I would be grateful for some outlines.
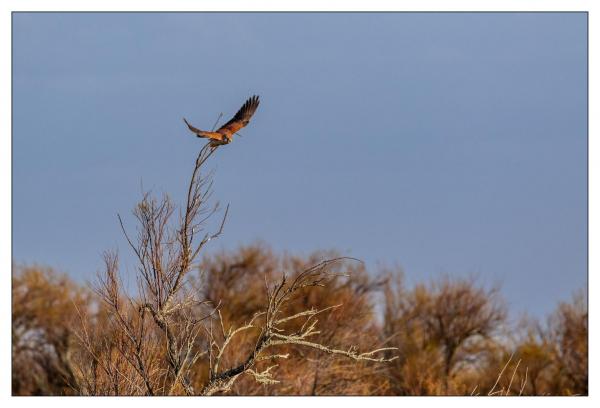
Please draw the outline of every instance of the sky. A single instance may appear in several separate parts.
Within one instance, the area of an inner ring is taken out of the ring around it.
[[[13,18],[13,129],[12,140],[13,260],[18,263],[49,265],[84,283],[102,269],[102,252],[118,248],[125,274],[136,268],[115,216],[121,213],[130,232],[136,228],[130,212],[146,188],[182,201],[197,152],[203,143],[186,130],[182,117],[201,128],[211,128],[221,111],[227,119],[253,94],[261,95],[261,105],[241,138],[218,150],[209,165],[215,172],[213,198],[231,207],[223,235],[207,249],[209,253],[262,241],[277,251],[304,254],[327,248],[364,260],[371,271],[386,266],[401,266],[410,285],[443,276],[476,276],[481,285],[499,284],[511,311],[543,317],[587,283],[587,15],[582,13],[487,13],[307,14],[14,13]]]

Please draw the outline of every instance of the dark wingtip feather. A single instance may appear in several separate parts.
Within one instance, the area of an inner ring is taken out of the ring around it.
[[[240,110],[239,114],[248,114],[252,115],[256,110],[259,104],[260,100],[258,95],[254,95],[249,98],[246,101]]]
[[[260,102],[259,97],[258,95],[254,95],[252,98],[252,106],[255,111]]]

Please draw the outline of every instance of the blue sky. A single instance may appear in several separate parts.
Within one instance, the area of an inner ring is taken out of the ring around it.
[[[211,127],[220,111],[229,117],[253,93],[261,95],[261,106],[243,136],[218,151],[210,166],[216,170],[214,198],[232,205],[224,236],[208,250],[216,251],[262,240],[276,249],[299,253],[328,248],[365,260],[374,270],[378,264],[402,266],[410,283],[428,280],[440,275],[477,275],[482,283],[499,283],[512,311],[542,316],[587,283],[587,18],[585,14],[175,14],[13,14],[13,260],[51,265],[81,280],[91,279],[101,267],[102,250],[119,248],[126,270],[134,268],[115,216],[122,213],[128,226],[133,227],[130,211],[140,197],[140,185],[182,199],[193,160],[202,143],[188,132],[181,119],[183,115],[198,127]]]

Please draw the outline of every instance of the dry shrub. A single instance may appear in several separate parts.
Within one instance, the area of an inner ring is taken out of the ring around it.
[[[207,261],[199,267],[203,275],[194,283],[191,278],[206,244],[222,235],[228,211],[227,207],[216,231],[207,232],[207,221],[218,211],[218,205],[208,206],[212,184],[211,172],[205,172],[204,165],[217,149],[207,144],[198,154],[189,182],[185,202],[178,206],[166,194],[159,198],[146,191],[133,212],[136,223],[135,233],[128,232],[122,217],[118,217],[125,237],[137,261],[135,293],[127,292],[122,283],[117,252],[105,253],[105,269],[99,273],[94,290],[100,303],[94,311],[75,306],[81,325],[75,332],[81,352],[75,368],[71,367],[69,383],[78,395],[209,395],[236,392],[234,387],[243,387],[245,394],[264,392],[264,385],[276,393],[280,374],[295,381],[298,377],[294,373],[307,361],[313,362],[319,354],[327,354],[369,367],[373,364],[391,362],[390,348],[373,346],[379,343],[376,327],[370,324],[372,313],[369,301],[360,297],[369,291],[365,268],[350,268],[344,258],[324,259],[321,253],[308,259],[288,257],[281,262],[268,253],[263,254],[251,249],[234,262],[228,260]],[[356,365],[343,365],[336,361],[324,368],[325,376],[335,372],[347,382],[356,382],[355,393],[368,393],[370,389],[359,376],[350,375]],[[320,378],[310,390],[287,388],[287,393],[343,392]],[[351,322],[347,322],[341,312],[351,313]],[[366,335],[358,338],[352,335],[364,331]],[[348,273],[357,273],[354,279]]]
[[[12,395],[68,395],[74,393],[76,380],[74,359],[78,351],[76,339],[73,335],[72,323],[77,320],[76,307],[87,309],[91,304],[91,293],[75,284],[66,275],[55,273],[51,268],[35,266],[13,266],[12,296]]]
[[[347,351],[347,344],[363,350],[394,345],[400,349],[382,353],[388,357],[397,354],[400,358],[389,363],[350,360],[312,348],[290,344],[273,346],[268,359],[256,362],[252,369],[257,375],[275,365],[261,384],[252,373],[240,376],[225,393],[237,395],[436,395],[448,393],[466,395],[587,395],[587,310],[584,292],[578,292],[570,303],[561,303],[545,324],[529,319],[508,331],[502,329],[502,319],[496,325],[482,324],[489,336],[480,335],[481,330],[464,330],[447,370],[447,344],[456,344],[447,333],[459,333],[467,321],[489,323],[491,319],[451,319],[456,310],[485,311],[478,316],[499,316],[490,310],[501,310],[501,300],[482,295],[492,305],[465,308],[464,299],[490,292],[465,281],[447,280],[410,289],[403,288],[400,277],[392,274],[389,281],[373,278],[360,263],[349,261],[332,265],[333,279],[323,286],[300,289],[283,310],[288,317],[309,310],[326,310],[315,315],[319,328],[311,340]],[[12,391],[14,395],[146,395],[144,380],[135,359],[136,349],[114,314],[95,294],[49,268],[34,266],[15,266],[13,276],[12,347]],[[285,270],[289,280],[320,258],[336,256],[332,253],[316,253],[308,257],[274,254],[266,245],[256,244],[204,258],[190,287],[219,307],[226,331],[231,327],[241,327],[264,307],[266,297],[265,276],[275,283]],[[121,296],[119,301],[121,313],[136,334],[144,327],[143,345],[140,356],[149,373],[156,393],[164,392],[169,377],[164,333],[151,327],[148,315],[143,326],[134,301]],[[223,367],[234,367],[247,358],[261,330],[252,328],[233,337],[221,363]],[[204,355],[191,370],[190,380],[194,389],[202,389],[209,381],[209,364]],[[219,343],[223,341],[218,314],[213,314],[206,322],[213,327],[213,340]],[[385,290],[384,320],[381,326],[375,296],[383,286]],[[303,320],[291,320],[281,327],[292,333],[301,329]],[[201,335],[194,344],[194,350],[207,350],[207,337]],[[185,394],[180,384],[174,384],[172,394]],[[454,306],[441,308],[445,301]],[[288,354],[287,360],[276,356]]]
[[[506,318],[505,308],[496,288],[486,289],[477,286],[473,280],[443,278],[428,285],[420,284],[411,289],[405,288],[399,273],[386,289],[385,304],[385,321],[384,330],[392,345],[398,347],[400,358],[391,364],[390,373],[393,379],[393,393],[401,395],[431,395],[466,394],[469,384],[465,384],[465,378],[477,368],[495,348],[495,336],[500,335]]]
[[[314,318],[319,320],[319,333],[312,337],[313,341],[339,349],[352,345],[360,350],[384,346],[376,319],[372,295],[383,287],[384,281],[371,278],[361,263],[352,260],[332,265],[330,271],[335,277],[325,287],[309,288],[300,291],[294,299],[288,303],[284,313],[291,316],[306,310],[326,310]],[[221,310],[223,318],[227,325],[240,325],[262,309],[266,299],[265,282],[280,279],[283,270],[293,279],[320,259],[337,257],[335,253],[316,253],[304,258],[287,255],[277,256],[264,245],[256,244],[231,253],[224,253],[205,259],[200,269],[203,273],[197,281],[203,283],[202,288],[205,298],[215,303],[221,302],[224,306]],[[344,360],[332,355],[325,355],[317,349],[302,349],[289,345],[278,347],[277,353],[290,355],[287,361],[274,369],[275,377],[281,382],[265,386],[257,383],[250,378],[243,379],[232,388],[231,393],[242,395],[266,394],[273,395],[371,395],[388,393],[389,385],[383,365],[368,361],[357,362]],[[231,346],[236,352],[229,356],[228,364],[238,363],[253,345],[256,333],[248,333]],[[298,332],[304,322],[300,319],[286,323],[286,329],[291,332]],[[269,366],[273,362],[263,362],[262,368]]]

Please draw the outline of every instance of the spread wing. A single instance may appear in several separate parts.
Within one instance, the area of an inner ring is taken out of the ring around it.
[[[260,101],[258,96],[254,95],[246,101],[233,118],[216,131],[220,133],[231,135],[238,131],[247,125],[258,107]]]
[[[193,126],[184,118],[183,119],[184,121],[190,130],[191,131],[197,135],[198,137],[207,138],[213,139],[221,141],[222,140],[222,136],[220,133],[214,132],[203,131]]]

